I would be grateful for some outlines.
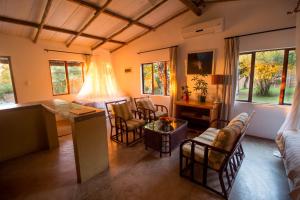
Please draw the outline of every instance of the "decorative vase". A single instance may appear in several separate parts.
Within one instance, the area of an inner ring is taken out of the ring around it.
[[[185,101],[188,102],[189,100],[189,95],[187,93],[185,96]]]
[[[199,102],[204,103],[205,103],[206,99],[206,96],[201,96],[200,94],[199,98]]]

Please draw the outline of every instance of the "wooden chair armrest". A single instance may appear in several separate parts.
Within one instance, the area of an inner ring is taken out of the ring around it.
[[[223,153],[227,155],[228,154],[230,154],[230,152],[220,148],[212,146],[208,144],[203,143],[198,141],[196,141],[192,139],[188,139],[184,140],[180,145],[180,147],[181,149],[183,145],[189,142],[191,142],[197,145],[198,145],[209,148],[211,150],[217,151],[218,152]]]
[[[160,111],[163,111],[161,112],[165,111],[168,115],[168,108],[166,106],[158,104],[155,104],[156,109],[158,112],[160,107]]]
[[[226,154],[226,155],[230,154],[230,152],[220,148],[212,146],[211,145],[200,142],[199,141],[191,140],[191,142],[197,145],[198,145],[209,148],[211,150],[216,151],[220,153]]]

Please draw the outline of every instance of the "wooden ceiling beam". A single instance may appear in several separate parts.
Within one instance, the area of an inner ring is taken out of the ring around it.
[[[41,32],[44,26],[45,22],[46,19],[50,9],[51,5],[53,1],[54,0],[48,0],[46,6],[42,17],[41,22],[39,25],[37,32],[33,41],[35,43],[36,43]]]
[[[21,25],[28,26],[35,28],[39,28],[40,24],[33,22],[23,20],[12,18],[7,17],[5,16],[1,16],[0,14],[0,21],[9,23]],[[48,25],[44,25],[43,27],[46,31],[47,30],[64,33],[73,35],[77,35],[78,33],[79,32],[75,31],[58,27],[56,27]],[[83,37],[99,40],[105,40],[108,38],[83,33],[80,35]],[[125,42],[114,40],[110,40],[110,42],[121,44],[124,44]]]
[[[200,7],[195,4],[196,3],[191,0],[179,0],[188,7],[192,12],[198,16],[200,16],[202,13],[202,11]]]
[[[111,16],[128,22],[128,23],[132,23],[143,28],[148,29],[153,29],[152,27],[145,24],[139,22],[127,17],[110,10],[106,8],[106,9],[103,10],[103,14],[104,13]],[[96,11],[101,9],[101,7],[93,3],[88,2],[83,0],[67,0],[76,3],[89,8],[96,10]]]
[[[92,50],[94,50],[101,46],[105,43],[111,39],[125,31],[125,30],[129,28],[134,24],[132,23],[128,23],[127,25],[118,31],[114,33],[110,36],[109,35],[108,40],[105,41],[105,40],[96,45],[97,46],[92,47]],[[168,1],[169,0],[163,0],[157,4],[134,20],[134,21],[138,21],[151,13],[162,5]]]
[[[165,24],[178,17],[189,11],[189,9],[185,9],[181,11],[165,20],[159,24],[154,27],[154,29],[157,29]],[[147,31],[132,39],[128,41],[122,45],[112,50],[111,53],[114,52],[128,44],[142,37],[151,32],[151,30],[147,30]]]
[[[209,4],[218,3],[226,2],[235,1],[241,1],[239,0],[215,0],[213,1],[204,1],[205,4]]]
[[[103,13],[104,9],[110,4],[112,0],[107,0],[106,2],[101,9],[97,10],[96,11],[92,18],[90,18],[86,24],[82,27],[78,33],[79,34],[77,34],[65,45],[68,47],[73,43],[76,38],[82,35],[83,31],[85,31],[94,20],[102,13]]]

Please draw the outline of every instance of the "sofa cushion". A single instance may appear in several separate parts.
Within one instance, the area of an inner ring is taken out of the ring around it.
[[[230,126],[227,126],[219,131],[212,144],[212,146],[228,151],[231,151],[240,133],[240,131],[239,131],[234,128]],[[209,165],[214,169],[218,170],[221,166],[222,163],[225,158],[225,154],[223,153],[211,150],[209,153]]]
[[[133,116],[129,108],[129,102],[125,102],[125,103],[116,104],[112,104],[112,110],[115,115],[119,117],[120,117],[126,121],[134,118],[133,117]]]
[[[235,117],[230,121],[228,125],[230,125],[234,123],[240,122],[244,125],[246,125],[249,118],[249,117],[248,113],[244,112],[242,113],[241,113]]]
[[[214,140],[217,135],[219,130],[215,128],[208,128],[207,130],[197,137],[193,138],[193,140],[197,141],[210,145],[212,144]],[[196,161],[201,162],[203,161],[204,157],[204,147],[199,145],[195,145],[195,152],[194,157]],[[183,150],[183,155],[187,157],[190,157],[191,155],[191,147],[192,143],[190,142],[185,144],[184,144],[182,148]]]

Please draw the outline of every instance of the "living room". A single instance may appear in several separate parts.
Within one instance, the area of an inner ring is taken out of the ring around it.
[[[1,0],[0,5],[0,73],[0,123],[1,127],[0,140],[0,173],[1,199],[161,199],[165,198],[184,199],[204,198],[217,199],[300,199],[297,178],[300,174],[298,170],[297,137],[299,133],[299,82],[298,69],[300,17],[298,0],[126,0],[122,1],[110,0],[41,0]],[[225,125],[224,119],[239,129],[229,149],[225,149],[222,165],[213,168],[213,151]],[[163,132],[170,132],[165,140],[157,135],[157,123],[165,125]],[[212,181],[207,171],[216,171],[220,178]],[[196,178],[200,173],[201,181]]]

